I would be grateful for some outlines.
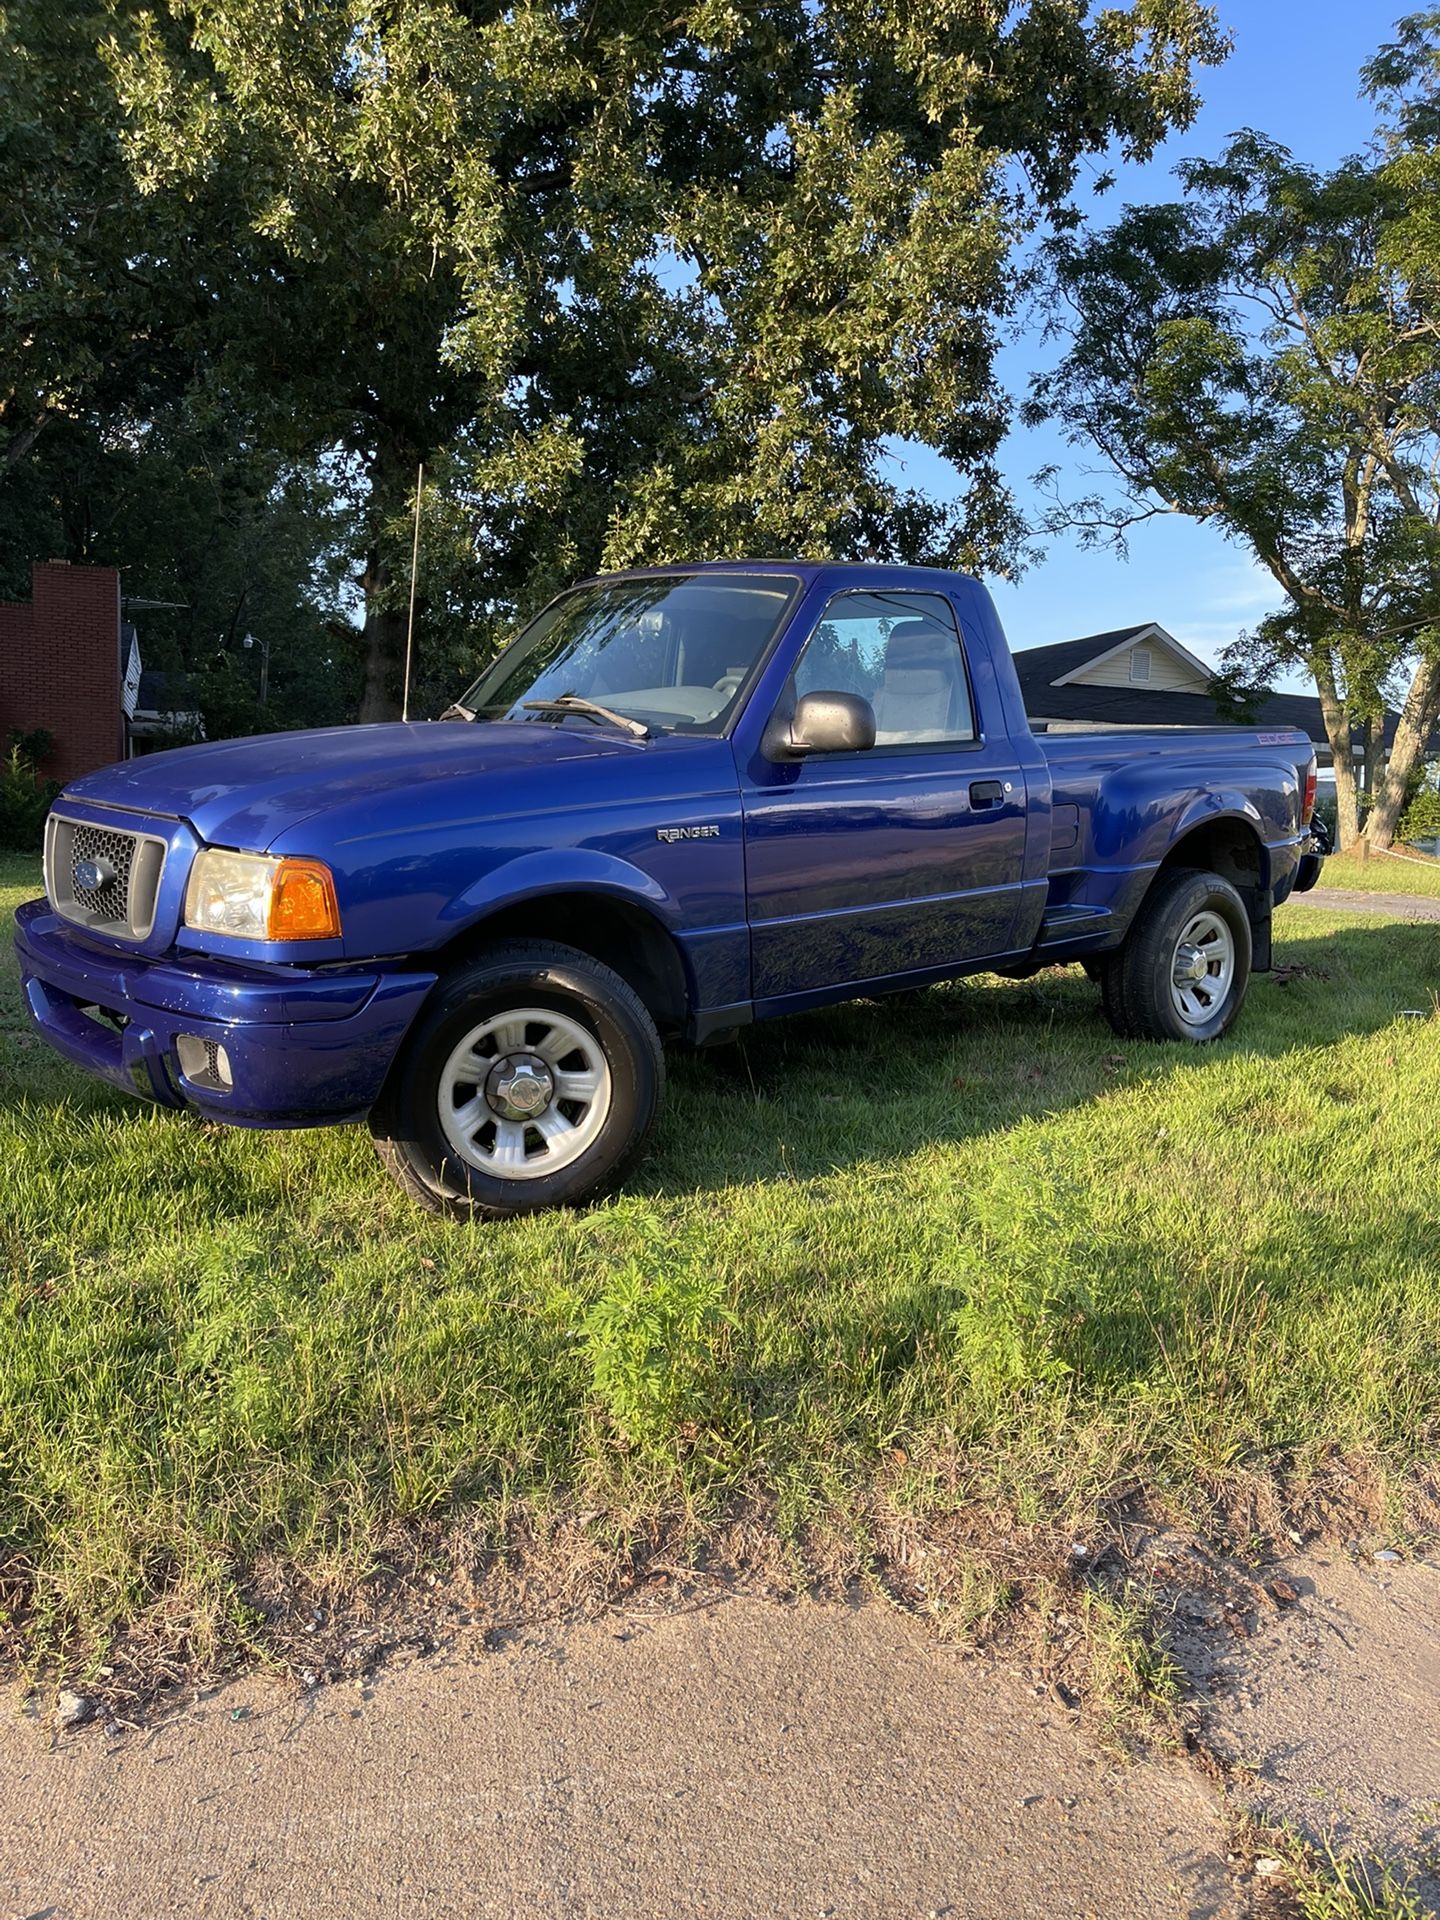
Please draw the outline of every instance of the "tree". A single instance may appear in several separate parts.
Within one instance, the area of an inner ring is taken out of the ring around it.
[[[1366,69],[1366,86],[1382,108],[1381,132],[1372,153],[1319,173],[1259,133],[1234,138],[1218,161],[1182,164],[1183,202],[1130,210],[1106,233],[1057,241],[1048,251],[1054,318],[1070,343],[1057,368],[1034,382],[1028,418],[1058,417],[1073,441],[1092,441],[1122,481],[1121,499],[1072,502],[1051,519],[1123,543],[1128,528],[1158,513],[1179,513],[1217,526],[1256,555],[1285,597],[1282,608],[1227,657],[1252,680],[1299,663],[1315,678],[1334,762],[1342,846],[1360,832],[1353,753],[1363,743],[1375,793],[1366,831],[1376,846],[1389,846],[1413,774],[1440,713],[1440,234],[1434,223],[1439,10],[1402,21],[1398,39]],[[1385,705],[1392,696],[1402,708],[1388,767],[1381,769]]]
[[[1007,419],[991,365],[1014,243],[1040,219],[1063,213],[1080,158],[1111,145],[1140,157],[1194,112],[1193,68],[1223,55],[1211,9],[1196,0],[1139,0],[1092,14],[1086,0],[1001,3],[770,0],[742,9],[724,0],[657,9],[635,0],[539,0],[504,8],[479,0],[160,0],[144,13],[122,6],[104,43],[133,183],[159,201],[225,190],[250,243],[223,305],[226,396],[249,412],[249,433],[300,464],[338,457],[363,477],[358,539],[365,608],[365,718],[396,711],[410,492],[419,460],[443,478],[435,525],[471,523],[485,584],[454,599],[513,614],[593,565],[745,550],[1001,560],[1018,527],[993,459]],[[952,514],[897,489],[883,470],[887,439],[926,440],[955,463],[967,492]]]
[[[24,464],[58,426],[78,418],[164,406],[184,389],[195,368],[218,343],[217,313],[236,266],[233,197],[218,174],[189,184],[184,192],[146,194],[134,177],[122,143],[121,117],[110,76],[98,55],[99,40],[136,13],[136,0],[55,5],[52,0],[7,0],[0,12],[0,479]]]
[[[161,603],[136,614],[145,665],[182,676],[212,738],[230,732],[342,722],[353,714],[360,684],[359,636],[353,626],[348,546],[352,505],[344,475],[288,466],[272,449],[252,447],[223,407],[195,396],[138,418],[119,413],[67,413],[52,422],[24,462],[0,475],[0,597],[28,597],[32,555],[120,567],[125,597]],[[268,707],[259,702],[256,659],[243,653],[242,638],[251,630],[266,642],[273,663]]]

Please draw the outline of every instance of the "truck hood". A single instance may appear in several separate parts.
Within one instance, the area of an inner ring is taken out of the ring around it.
[[[258,736],[176,749],[114,765],[72,782],[65,794],[87,802],[188,821],[205,843],[265,852],[284,834],[317,814],[356,803],[383,801],[387,794],[489,774],[499,778],[581,762],[646,754],[653,745],[586,724],[422,722],[353,726]]]

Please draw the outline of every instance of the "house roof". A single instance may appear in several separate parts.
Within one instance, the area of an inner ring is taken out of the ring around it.
[[[1155,629],[1155,622],[1143,622],[1135,625],[1053,644],[1026,649],[1014,654],[1017,670],[1024,666],[1029,674],[1041,683],[1052,684],[1092,663],[1098,658]]]
[[[1136,640],[1153,636],[1208,676],[1210,670],[1153,621],[1017,652],[1013,657],[1027,713],[1034,723],[1064,721],[1083,725],[1175,727],[1232,723],[1207,694],[1156,688],[1142,683],[1111,686],[1076,683],[1072,676]],[[1241,724],[1265,728],[1302,728],[1318,747],[1328,750],[1328,740],[1318,696],[1269,692],[1251,708],[1254,718]],[[1399,717],[1394,709],[1386,709],[1385,743],[1392,746]],[[1438,729],[1431,747],[1440,742]]]
[[[1114,634],[1090,637],[1098,649],[1091,659],[1056,676],[1056,683],[1061,684],[1081,678],[1091,669],[1114,657],[1138,648],[1139,643],[1144,642],[1146,650],[1157,647],[1190,672],[1205,681],[1209,681],[1211,670],[1207,663],[1183,646],[1158,623],[1122,631],[1117,638]]]
[[[1054,685],[1044,657],[1062,655],[1070,648],[1094,645],[1097,638],[1020,652],[1014,658],[1027,713],[1033,722],[1059,721],[1110,726],[1193,727],[1232,723],[1206,695],[1149,688],[1143,685],[1102,686],[1077,684]],[[1318,747],[1329,749],[1319,697],[1297,694],[1269,693],[1253,707],[1254,719],[1239,724],[1267,728],[1302,728]],[[1385,736],[1387,746],[1392,744],[1399,715],[1387,709]]]
[[[1021,689],[1031,720],[1061,720],[1100,725],[1149,726],[1205,726],[1226,723],[1210,698],[1191,693],[1147,689],[1143,686],[1108,687],[1070,684],[1059,688],[1021,678]],[[1256,704],[1252,725],[1279,728],[1301,728],[1320,745],[1327,741],[1318,697],[1271,693]],[[1395,716],[1391,715],[1386,737],[1392,736]]]

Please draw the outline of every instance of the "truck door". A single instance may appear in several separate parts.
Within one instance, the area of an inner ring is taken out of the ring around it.
[[[1019,906],[1026,832],[1026,780],[997,713],[989,736],[976,706],[960,633],[950,601],[940,594],[880,589],[839,591],[826,603],[781,699],[783,711],[804,693],[843,690],[869,699],[876,717],[876,744],[870,750],[774,761],[758,748],[741,772],[754,998],[764,1002],[930,970],[938,973],[1012,950]]]

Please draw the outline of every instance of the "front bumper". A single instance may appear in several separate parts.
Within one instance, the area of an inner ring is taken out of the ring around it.
[[[17,914],[15,940],[25,1006],[38,1032],[61,1054],[120,1090],[175,1108],[191,1107],[217,1120],[253,1127],[283,1127],[357,1120],[374,1105],[396,1050],[434,982],[433,973],[255,967],[199,955],[156,960],[99,948],[85,941],[42,900],[23,906]],[[177,1041],[183,1036],[224,1046],[232,1081],[226,1089],[188,1077],[181,1066]]]

